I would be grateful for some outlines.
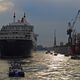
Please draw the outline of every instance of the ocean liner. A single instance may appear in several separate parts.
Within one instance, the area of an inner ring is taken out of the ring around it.
[[[6,57],[10,58],[21,57],[26,57],[24,58],[29,57],[31,56],[31,53],[34,47],[35,49],[36,46],[37,36],[34,32],[34,26],[28,23],[26,19],[25,12],[24,15],[20,20],[16,21],[15,20],[16,17],[14,12],[13,18],[13,22],[8,24],[9,25],[2,26],[1,30],[0,31],[0,57],[3,58],[8,58]]]

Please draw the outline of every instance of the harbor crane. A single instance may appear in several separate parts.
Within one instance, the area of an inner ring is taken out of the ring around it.
[[[80,16],[80,11],[79,9],[75,18],[72,23],[70,21],[68,24],[67,35],[69,35],[68,40],[68,46],[72,48],[74,48],[73,51],[75,54],[75,47],[76,43],[76,39],[75,37],[74,42],[73,44],[72,33],[75,34],[76,37],[76,33],[74,33],[75,29],[74,28],[75,24]]]

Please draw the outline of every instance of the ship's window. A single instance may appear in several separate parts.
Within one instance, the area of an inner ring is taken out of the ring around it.
[[[30,39],[30,35],[27,35],[27,38]]]
[[[33,31],[31,28],[31,33]]]
[[[16,38],[18,38],[17,35]]]
[[[26,33],[29,34],[30,34],[30,32]]]
[[[27,35],[24,36],[27,37]]]
[[[24,25],[23,28],[22,26],[23,30],[25,29]]]
[[[2,33],[0,33],[0,34],[4,34]]]
[[[17,32],[12,32],[13,34],[17,34]]]
[[[11,29],[14,30],[14,27],[12,25]]]
[[[20,26],[17,26],[18,29],[20,29]]]
[[[29,33],[30,32],[33,30],[29,29]]]
[[[23,37],[18,37],[21,38]]]
[[[30,32],[30,30],[27,31]]]
[[[4,31],[6,28],[7,27],[4,27]]]

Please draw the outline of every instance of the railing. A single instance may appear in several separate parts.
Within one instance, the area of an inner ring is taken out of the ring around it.
[[[18,36],[20,35],[12,35],[14,36],[7,35],[9,36],[6,35],[4,36],[0,36],[0,40],[5,39],[15,39],[28,40],[32,40],[32,36],[30,35],[25,35],[27,36],[23,35]]]

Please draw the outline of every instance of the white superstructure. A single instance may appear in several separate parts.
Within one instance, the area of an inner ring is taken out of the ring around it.
[[[8,25],[2,27],[0,33],[0,39],[20,39],[31,40],[35,41],[34,40],[35,35],[33,30],[33,26],[28,23],[25,18],[25,14],[23,18],[22,16],[22,19],[17,21],[18,22],[13,21],[15,22],[11,23]],[[14,18],[15,18],[15,17],[14,16]]]

